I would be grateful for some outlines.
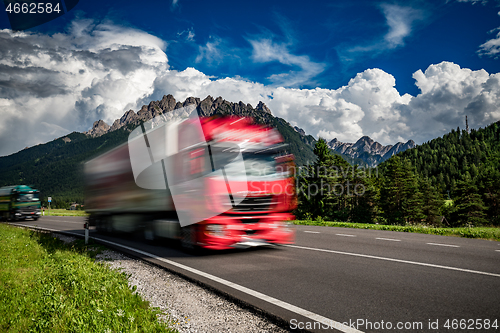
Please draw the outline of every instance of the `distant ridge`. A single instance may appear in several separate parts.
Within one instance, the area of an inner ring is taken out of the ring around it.
[[[417,146],[413,140],[409,140],[405,143],[399,142],[394,145],[390,145],[384,146],[367,136],[363,136],[355,143],[346,143],[338,141],[336,138],[328,142],[328,146],[332,149],[341,154],[349,156],[353,158],[360,158],[369,166],[375,166],[388,159],[394,155]]]
[[[147,121],[155,117],[189,105],[195,105],[200,116],[211,116],[221,109],[230,114],[237,115],[257,116],[257,112],[262,112],[271,115],[271,111],[261,100],[254,109],[251,104],[244,104],[243,102],[235,103],[229,102],[223,99],[220,96],[215,99],[209,95],[203,100],[193,97],[188,97],[184,102],[176,101],[173,96],[171,94],[163,96],[162,100],[158,101],[152,101],[147,105],[143,105],[140,110],[136,113],[132,110],[127,111],[120,119],[116,119],[111,126],[107,124],[102,120],[94,122],[93,127],[88,131],[83,133],[93,137],[97,137],[121,128],[129,124],[138,124],[142,121]]]
[[[405,143],[399,142],[394,145],[389,145],[385,146],[375,141],[368,136],[364,136],[354,143],[344,143],[335,138],[327,143],[330,148],[341,155],[352,164],[352,162],[359,164],[364,164],[371,167],[374,167],[388,159],[392,156],[411,148],[415,148],[416,144],[413,140],[409,140]],[[305,131],[295,125],[294,130],[302,136],[306,135]]]
[[[83,134],[93,137],[98,137],[125,127],[130,124],[137,125],[142,121],[147,121],[158,116],[189,105],[195,105],[197,111],[200,116],[210,116],[217,113],[220,114],[249,116],[255,118],[258,122],[273,125],[277,118],[273,116],[271,111],[261,100],[255,108],[250,104],[229,102],[220,97],[214,98],[210,95],[203,99],[192,97],[188,97],[184,102],[176,101],[172,95],[168,94],[158,101],[152,101],[147,105],[143,105],[137,113],[132,110],[126,111],[121,118],[115,120],[111,126],[107,124],[102,120],[94,122],[93,127]],[[372,167],[374,167],[396,154],[416,146],[414,141],[410,140],[405,143],[398,142],[394,145],[384,146],[367,136],[364,136],[355,143],[347,143],[341,142],[336,139],[331,140],[328,144],[330,148],[341,155],[351,164],[363,164]],[[315,140],[312,136],[306,134],[304,130],[296,126],[292,128],[299,136],[304,143],[312,147],[314,146]],[[281,120],[282,125],[292,126]],[[303,162],[310,158],[303,159],[297,156]]]

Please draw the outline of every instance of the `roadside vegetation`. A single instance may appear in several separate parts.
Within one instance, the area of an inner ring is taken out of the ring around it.
[[[103,247],[94,243],[86,247],[80,239],[67,245],[48,233],[41,233],[0,224],[0,288],[0,331],[5,332],[139,332],[176,332],[165,323],[157,319],[157,315],[166,315],[153,308],[128,286],[127,276],[93,260]]]
[[[44,216],[86,216],[88,215],[85,211],[81,210],[77,210],[57,209],[50,209],[50,215],[48,209],[45,209]]]
[[[366,168],[358,165],[352,166],[339,156],[332,154],[325,140],[320,138],[315,145],[314,153],[317,157],[315,162],[299,170],[297,174],[298,192],[298,208],[295,213],[299,220],[313,220],[340,221],[384,225],[412,226],[418,225],[465,230],[476,230],[475,227],[500,227],[500,139],[500,121],[482,129],[467,131],[453,130],[442,138],[438,138],[392,157],[375,168]]]
[[[476,238],[490,240],[500,241],[500,227],[465,227],[447,228],[431,227],[423,225],[410,225],[406,226],[359,223],[339,222],[334,222],[324,221],[320,219],[314,220],[295,220],[293,224],[300,225],[327,226],[332,227],[354,228],[359,229],[384,230],[403,232],[408,232],[439,235],[448,236],[453,236],[469,238]]]

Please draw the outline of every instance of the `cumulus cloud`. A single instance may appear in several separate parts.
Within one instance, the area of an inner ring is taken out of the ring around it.
[[[31,145],[47,141],[73,130],[85,131],[93,121],[101,118],[109,122],[122,115],[125,108],[137,108],[136,101],[152,93],[157,71],[168,71],[168,62],[165,52],[166,44],[158,38],[139,30],[115,25],[109,22],[97,23],[91,20],[77,20],[72,23],[67,32],[50,35],[4,30],[0,31],[0,112],[2,119],[0,126],[0,155],[10,153]]]
[[[157,38],[144,32],[107,23],[80,20],[73,23],[68,32],[52,35],[0,31],[0,143],[0,155],[10,154],[25,147],[48,141],[71,132],[88,130],[97,119],[104,119],[109,125],[129,109],[137,110],[149,101],[161,99],[164,94],[171,94],[180,102],[191,95],[204,99],[207,95],[220,96],[229,101],[250,103],[255,106],[260,100],[266,103],[275,115],[283,118],[313,135],[350,142],[356,141],[361,135],[368,135],[385,145],[412,139],[419,143],[441,135],[458,126],[462,126],[467,113],[471,127],[484,126],[500,119],[500,73],[490,74],[483,70],[473,71],[448,62],[431,65],[426,69],[417,71],[412,75],[421,93],[415,96],[399,93],[395,87],[395,78],[381,69],[368,69],[356,75],[346,85],[336,89],[298,89],[249,81],[241,78],[213,78],[194,68],[179,71],[169,69],[165,43]],[[306,66],[309,60],[305,57],[292,55],[284,46],[271,41],[255,40],[255,61],[278,61],[291,66]]]
[[[303,128],[307,133],[329,139],[337,138],[342,141],[351,142],[366,134],[384,144],[391,144],[412,139],[420,143],[444,134],[458,126],[463,127],[465,115],[469,115],[469,124],[473,127],[484,126],[500,119],[500,74],[489,74],[483,70],[473,71],[449,62],[444,62],[427,67],[425,71],[418,70],[413,76],[422,93],[415,96],[407,94],[401,95],[395,87],[395,77],[379,69],[368,69],[352,78],[347,85],[336,89],[299,89],[269,86],[254,82],[230,78],[214,80],[192,67],[180,72],[172,71],[155,81],[155,92],[151,97],[158,99],[166,92],[172,93],[176,98],[182,100],[190,95],[202,98],[208,95],[219,96],[234,102],[242,101],[255,105],[260,101],[264,101],[276,116],[282,117],[294,125]]]

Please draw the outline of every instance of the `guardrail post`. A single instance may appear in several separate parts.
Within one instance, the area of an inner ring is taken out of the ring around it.
[[[86,246],[88,244],[89,234],[89,224],[87,221],[84,225],[85,233],[85,242]]]

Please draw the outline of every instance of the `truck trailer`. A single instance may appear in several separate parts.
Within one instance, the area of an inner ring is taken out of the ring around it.
[[[272,244],[290,244],[294,242],[295,231],[290,221],[294,219],[292,212],[297,206],[294,178],[294,166],[293,156],[285,153],[283,139],[277,130],[261,125],[255,124],[251,118],[239,117],[211,117],[194,120],[187,119],[157,126],[141,126],[131,133],[128,142],[86,163],[84,169],[86,180],[86,209],[89,214],[88,225],[96,227],[97,232],[139,234],[148,240],[159,240],[178,239],[186,249],[203,248],[218,250]]]
[[[41,203],[39,197],[39,191],[28,186],[24,185],[15,185],[11,186],[0,187],[0,215],[3,221],[11,220],[9,221],[23,220],[30,217],[36,221],[40,216]]]

